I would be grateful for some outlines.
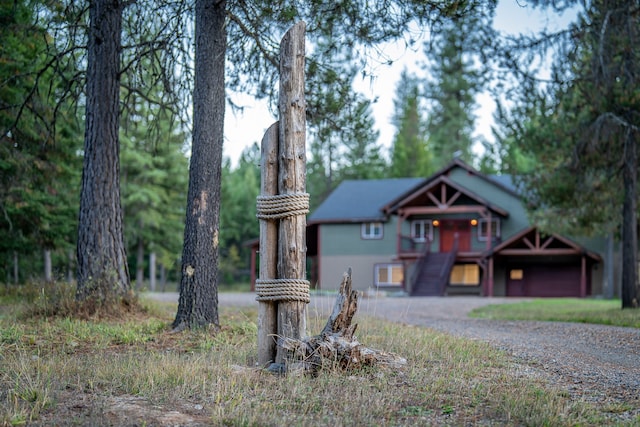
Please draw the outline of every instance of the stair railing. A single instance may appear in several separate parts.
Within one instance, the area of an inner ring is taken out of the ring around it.
[[[412,286],[411,289],[411,293],[413,293],[420,277],[422,271],[427,262],[427,260],[431,251],[431,245],[432,241],[429,237],[425,237],[425,246],[421,254],[417,260],[416,264],[416,268],[414,270],[411,282]]]
[[[453,246],[441,268],[439,282],[440,287],[439,292],[442,297],[444,295],[446,286],[449,281],[449,277],[453,266],[457,257],[459,244],[459,234],[455,232]]]

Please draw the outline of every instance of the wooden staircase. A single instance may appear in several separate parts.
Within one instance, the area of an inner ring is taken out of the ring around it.
[[[418,261],[414,275],[410,296],[443,296],[450,277],[451,271],[454,265],[458,250],[458,240],[456,235],[452,252],[432,252],[426,251]]]
[[[452,267],[452,265],[447,268],[447,262],[450,257],[451,253],[429,253],[420,269],[415,273],[411,294],[411,296],[439,296],[443,295],[445,286],[448,282]]]

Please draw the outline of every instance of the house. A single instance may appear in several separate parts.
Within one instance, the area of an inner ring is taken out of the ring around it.
[[[465,295],[492,296],[582,297],[603,294],[605,238],[581,240],[553,234],[544,234],[529,223],[522,201],[508,177],[485,175],[456,158],[447,166],[429,178],[418,178],[344,181],[307,219],[307,243],[308,271],[313,287],[332,290],[339,286],[344,270],[352,267],[354,288],[364,290],[371,288],[404,291],[414,296]]]

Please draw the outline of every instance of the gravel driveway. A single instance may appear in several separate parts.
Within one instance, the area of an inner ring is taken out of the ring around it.
[[[624,415],[631,417],[640,415],[640,329],[555,322],[502,321],[468,318],[467,314],[473,309],[485,305],[521,301],[522,299],[463,297],[366,297],[360,299],[358,313],[375,316],[396,322],[428,327],[448,334],[485,341],[513,355],[521,375],[539,376],[564,389],[573,397],[602,402],[625,402],[635,407]],[[220,306],[246,306],[257,305],[254,293],[220,293],[219,301]],[[320,315],[327,315],[331,310],[335,296],[312,296],[309,310],[317,310]],[[160,300],[178,302],[178,293],[150,294],[149,297]]]

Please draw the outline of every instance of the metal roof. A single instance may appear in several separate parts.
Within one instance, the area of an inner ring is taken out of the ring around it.
[[[392,179],[360,180],[347,180],[342,182],[308,218],[308,222],[347,222],[380,221],[387,220],[381,209],[393,199],[423,182],[425,178],[394,178]]]

